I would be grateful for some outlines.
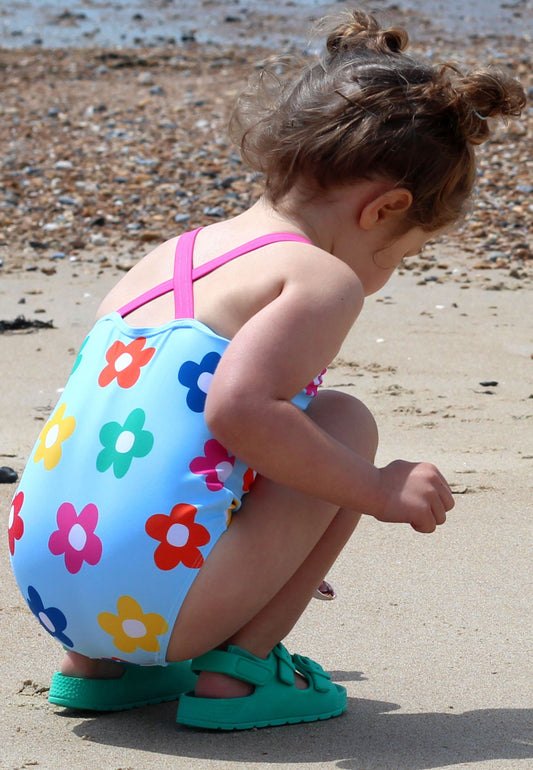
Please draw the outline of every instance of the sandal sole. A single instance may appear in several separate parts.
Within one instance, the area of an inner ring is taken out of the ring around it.
[[[225,731],[243,730],[308,722],[321,721],[339,716],[347,710],[346,690],[337,684],[337,700],[343,700],[338,705],[320,713],[288,714],[280,716],[245,718],[251,704],[245,702],[254,695],[245,698],[225,699],[217,699],[197,698],[191,694],[183,695],[180,700],[176,719],[177,723],[185,726],[212,730]],[[238,711],[242,711],[243,718],[241,722],[238,718]]]
[[[66,676],[58,672],[53,675],[48,699],[52,704],[79,710],[96,711],[119,711],[152,704],[177,700],[183,692],[192,690],[197,678],[190,669],[190,663],[171,664],[166,667],[146,667],[128,666],[122,677],[115,679],[87,679]]]

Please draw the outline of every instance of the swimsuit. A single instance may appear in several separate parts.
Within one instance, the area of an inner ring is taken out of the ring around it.
[[[178,612],[196,575],[253,482],[256,473],[231,454],[208,432],[203,412],[209,386],[216,366],[230,342],[194,318],[192,281],[250,250],[279,241],[309,241],[291,233],[279,233],[256,239],[193,270],[192,259],[196,231],[182,235],[177,243],[173,278],[97,321],[83,344],[61,398],[42,431],[31,454],[12,505],[9,522],[9,544],[15,577],[29,606],[44,628],[68,648],[93,658],[106,658],[147,665],[164,665],[167,647]],[[174,290],[176,319],[159,327],[131,328],[122,317],[159,295]],[[320,381],[319,377],[292,401],[304,410]]]

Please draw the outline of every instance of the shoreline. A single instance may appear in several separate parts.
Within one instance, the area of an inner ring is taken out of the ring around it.
[[[148,7],[139,0],[133,0],[126,5],[114,4],[110,6],[105,0],[93,0],[80,8],[67,9],[56,5],[53,0],[34,0],[30,5],[22,6],[15,0],[5,0],[4,8],[0,9],[0,47],[20,49],[36,43],[46,48],[89,48],[94,45],[115,49],[159,45],[163,43],[195,40],[202,45],[211,44],[247,45],[277,49],[296,43],[298,49],[310,44],[307,38],[310,21],[339,11],[338,3],[315,0],[279,0],[274,11],[260,0],[235,0],[230,4],[214,0],[180,0],[178,9],[166,0],[157,0]],[[376,12],[383,18],[402,22],[417,33],[433,31],[456,37],[458,32],[464,37],[489,36],[497,27],[499,35],[513,35],[524,40],[533,35],[533,20],[528,13],[527,0],[424,0],[417,2],[410,0],[371,2],[359,0],[356,4],[345,3],[346,7],[357,6]]]

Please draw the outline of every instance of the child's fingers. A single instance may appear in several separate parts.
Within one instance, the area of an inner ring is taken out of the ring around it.
[[[444,477],[440,472],[438,473],[441,484],[441,488],[440,492],[442,501],[444,505],[446,511],[451,510],[455,505],[455,501],[450,486]]]
[[[426,533],[430,533],[434,532],[437,526],[446,523],[446,513],[454,506],[453,496],[443,491],[441,494],[436,494],[431,505],[430,511],[423,519],[416,522],[412,522],[411,525],[417,532]]]
[[[455,505],[455,500],[451,491],[447,484],[446,487],[443,491],[441,499],[442,499],[446,511],[451,510]]]
[[[434,505],[432,509],[433,514],[435,521],[437,525],[441,525],[445,523],[446,519],[446,509],[439,498],[439,502]]]
[[[430,534],[434,532],[437,526],[434,517],[430,516],[425,519],[424,522],[411,522],[411,527],[416,531],[420,533],[426,534]]]

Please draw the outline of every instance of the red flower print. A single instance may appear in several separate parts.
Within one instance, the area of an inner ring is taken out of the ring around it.
[[[205,561],[198,547],[208,543],[210,539],[209,531],[201,525],[193,522],[198,508],[188,504],[181,503],[174,506],[170,514],[155,514],[148,519],[145,526],[147,534],[154,539],[161,541],[154,554],[154,560],[157,567],[162,570],[171,570],[181,563],[186,567],[193,569],[199,569]]]
[[[327,371],[327,369],[324,369],[305,389],[306,396],[315,397],[318,391],[318,387],[322,384],[323,380],[323,376]]]
[[[11,555],[14,555],[15,547],[15,540],[19,540],[22,536],[24,531],[24,524],[20,514],[24,499],[24,495],[23,492],[19,492],[14,498],[11,507],[9,517],[8,532],[9,548]]]
[[[228,454],[227,450],[215,439],[210,439],[204,445],[205,456],[197,457],[193,459],[189,466],[190,470],[197,475],[205,474],[207,488],[211,491],[217,491],[223,488],[225,482],[232,473],[235,461],[235,457]]]
[[[249,492],[255,480],[256,476],[256,472],[252,468],[248,468],[245,473],[243,477],[243,492]]]
[[[108,350],[106,354],[107,365],[100,374],[98,384],[104,388],[116,378],[119,386],[123,388],[132,387],[137,381],[141,372],[141,367],[145,366],[151,359],[155,352],[155,348],[143,348],[147,338],[139,337],[127,345],[120,341],[115,341]]]

